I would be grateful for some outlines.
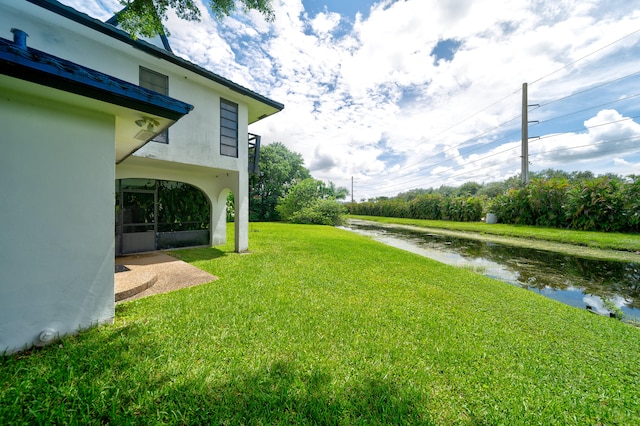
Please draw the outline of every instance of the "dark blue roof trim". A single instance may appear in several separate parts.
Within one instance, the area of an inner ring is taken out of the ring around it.
[[[26,0],[29,2],[42,7],[64,17],[128,44],[146,53],[165,60],[202,76],[226,87],[238,93],[249,97],[278,110],[284,109],[284,105],[248,89],[179,57],[142,40],[134,40],[125,32],[101,21],[93,18],[70,7],[64,5],[54,0]]]
[[[13,42],[0,37],[0,73],[9,76],[114,104],[173,120],[177,120],[185,115],[193,109],[192,105],[186,103],[74,63],[32,48],[18,46]]]

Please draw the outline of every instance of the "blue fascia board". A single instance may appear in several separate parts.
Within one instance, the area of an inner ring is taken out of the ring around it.
[[[177,56],[172,53],[139,39],[134,39],[126,32],[111,25],[91,17],[72,8],[64,5],[55,0],[25,0],[94,30],[125,43],[148,54],[167,61],[197,74],[228,88],[237,93],[251,98],[280,111],[285,108],[283,104],[268,98],[190,62]]]
[[[191,111],[194,106],[181,101],[141,87],[117,78],[32,48],[18,46],[13,42],[0,37],[0,73],[19,79],[117,105],[176,121]]]

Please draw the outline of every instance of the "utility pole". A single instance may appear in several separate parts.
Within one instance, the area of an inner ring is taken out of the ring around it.
[[[534,106],[539,107],[539,104],[528,104],[528,87],[527,83],[523,83],[522,90],[522,130],[521,174],[521,181],[524,186],[529,183],[529,159],[528,144],[529,140],[528,127],[529,123],[538,123],[538,121],[528,121],[528,108]]]
[[[528,93],[527,95],[528,88],[527,83],[523,83],[522,90],[522,125],[521,170],[521,181],[524,186],[529,182],[529,171],[528,148]]]
[[[354,203],[354,191],[353,193],[354,187],[354,180],[352,175],[351,180],[351,202]]]

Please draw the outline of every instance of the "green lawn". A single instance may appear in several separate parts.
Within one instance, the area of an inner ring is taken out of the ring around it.
[[[421,227],[479,233],[501,236],[549,241],[596,248],[618,250],[635,252],[640,251],[640,234],[632,234],[580,231],[519,225],[495,224],[487,224],[483,222],[459,222],[432,220],[425,220],[351,215],[352,218],[388,223],[411,225]]]
[[[489,424],[637,424],[640,420],[640,330],[620,322],[578,310],[518,288],[383,245],[355,234],[330,227],[250,223],[251,255],[232,254],[230,245],[216,249],[196,249],[175,252],[183,259],[221,278],[213,283],[118,305],[116,324],[89,331],[42,350],[0,358],[0,417],[2,423],[155,424]]]

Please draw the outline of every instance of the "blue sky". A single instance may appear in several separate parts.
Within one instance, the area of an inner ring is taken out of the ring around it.
[[[394,195],[411,189],[463,184],[467,181],[488,182],[504,179],[520,172],[521,83],[529,83],[529,108],[530,129],[530,169],[590,170],[595,173],[640,174],[640,1],[596,0],[450,0],[367,1],[361,0],[273,0],[277,20],[267,24],[258,13],[239,13],[217,22],[204,12],[202,23],[186,23],[172,16],[167,21],[172,49],[180,56],[286,105],[282,112],[253,125],[249,130],[262,135],[265,143],[279,141],[302,155],[313,176],[349,188],[353,176],[355,199]],[[62,2],[99,19],[106,19],[120,7],[117,0],[66,0]]]
[[[356,14],[359,13],[365,18],[367,17],[373,2],[369,0],[334,0],[330,1],[322,0],[307,0],[302,2],[306,13],[311,16],[316,16],[318,13],[331,12],[340,14],[344,19],[355,19]]]

